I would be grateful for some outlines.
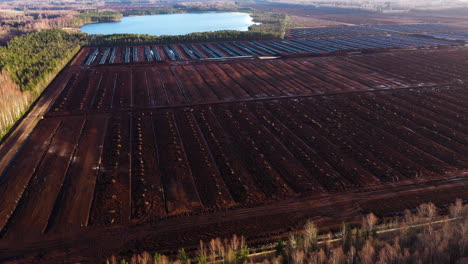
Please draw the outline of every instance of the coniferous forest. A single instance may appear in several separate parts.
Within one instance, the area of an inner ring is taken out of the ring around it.
[[[0,48],[0,84],[1,88],[0,105],[0,139],[4,136],[15,123],[38,97],[48,84],[78,51],[86,39],[85,34],[70,34],[60,30],[44,30],[16,37],[10,40],[6,46]]]
[[[7,47],[0,47],[0,68],[13,78],[15,82],[23,91],[27,90],[39,92],[40,88],[36,86],[46,79],[47,75],[56,71],[58,66],[67,58],[68,58],[78,49],[85,39],[84,34],[69,34],[61,30],[44,30],[16,37],[9,41]]]

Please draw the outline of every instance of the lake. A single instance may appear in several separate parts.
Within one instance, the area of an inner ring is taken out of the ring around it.
[[[151,15],[139,16],[123,17],[120,22],[102,23],[89,24],[80,28],[83,32],[91,34],[114,34],[119,33],[146,34],[159,36],[162,35],[184,35],[189,33],[225,30],[232,30],[247,31],[249,26],[255,24],[251,16],[245,13],[230,12],[224,13],[194,13],[172,14]]]

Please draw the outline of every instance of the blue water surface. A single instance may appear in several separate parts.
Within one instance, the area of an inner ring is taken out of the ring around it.
[[[163,35],[182,35],[195,32],[201,32],[225,30],[232,30],[247,31],[249,26],[255,24],[251,16],[245,13],[230,12],[226,13],[194,13],[172,14],[151,15],[139,16],[123,17],[120,22],[102,23],[89,24],[81,27],[81,31],[91,34],[112,34],[121,33],[144,34],[154,35],[158,36]]]

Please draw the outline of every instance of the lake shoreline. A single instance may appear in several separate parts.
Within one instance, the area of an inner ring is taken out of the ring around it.
[[[255,21],[250,13],[235,11],[193,11],[191,12],[182,12],[162,14],[142,15],[133,15],[123,16],[119,21],[111,22],[98,22],[88,23],[78,28],[82,32],[91,35],[135,34],[137,35],[164,36],[178,36],[193,33],[202,33],[228,30],[243,31],[249,31],[251,26],[262,24]],[[204,15],[207,17],[198,17],[196,18],[192,15]],[[99,25],[99,29],[95,28],[97,25]],[[140,23],[138,26],[134,23]],[[173,27],[167,27],[168,24]]]

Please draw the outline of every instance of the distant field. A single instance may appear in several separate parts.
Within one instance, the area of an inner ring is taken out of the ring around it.
[[[351,8],[327,7],[315,7],[310,5],[299,3],[257,2],[245,5],[256,9],[279,13],[284,13],[298,18],[292,20],[290,27],[316,27],[320,22],[313,19],[317,19],[336,23],[354,25],[386,24],[417,23],[438,23],[456,26],[462,26],[466,27],[468,16],[468,8],[464,7],[456,8],[446,8],[446,6],[441,10],[412,10],[408,12],[382,13],[376,11],[349,9]],[[294,23],[299,17],[301,24]],[[309,21],[308,18],[313,18]]]

